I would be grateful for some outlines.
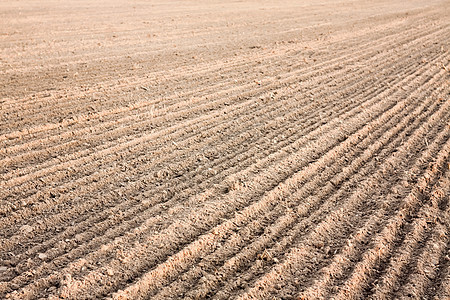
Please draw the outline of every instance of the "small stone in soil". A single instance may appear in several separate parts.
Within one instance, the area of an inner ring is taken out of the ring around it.
[[[24,225],[19,229],[24,233],[29,233],[33,231],[33,227],[29,225]]]

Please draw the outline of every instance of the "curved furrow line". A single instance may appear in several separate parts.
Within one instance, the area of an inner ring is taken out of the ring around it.
[[[323,218],[330,209],[334,209],[338,200],[348,198],[343,193],[347,193],[360,184],[370,173],[361,170],[355,178],[356,182],[342,182],[346,177],[337,180],[333,179],[333,183],[329,183],[326,187],[326,192],[313,196],[303,200],[304,204],[298,209],[298,213],[302,216],[308,216],[308,218],[303,220],[297,224],[295,228],[289,231],[285,231],[283,235],[287,236],[282,243],[283,247],[276,245],[274,249],[270,250],[267,246],[266,249],[271,256],[281,260],[280,253],[284,253],[284,247],[289,247],[293,242],[293,238],[297,239],[298,234],[304,235],[309,231],[308,226],[313,223],[316,223]],[[242,283],[248,283],[252,281],[252,277],[262,273],[261,266],[256,265],[256,267],[252,267],[248,275],[239,275],[240,283],[231,279],[227,283],[226,289],[229,295],[232,290],[240,289],[239,284]],[[375,168],[383,155],[379,154],[372,163],[368,163],[363,168]],[[408,133],[403,133],[396,138],[396,143],[401,143],[405,137],[411,135]],[[338,194],[334,195],[330,198],[329,193],[335,189],[335,185],[339,187]],[[239,265],[240,272],[244,272],[246,268],[245,265]],[[249,264],[249,258],[245,256],[243,257],[244,264]],[[352,165],[357,164],[362,164],[361,160],[353,162]],[[257,255],[262,255],[261,252],[256,252],[253,257]],[[351,170],[351,167],[346,167],[346,170]],[[324,206],[320,208],[323,200]],[[221,294],[226,294],[222,289]],[[323,250],[330,247],[328,247],[322,248]],[[322,199],[328,199],[326,202]],[[228,298],[226,297],[218,297],[221,298]],[[385,148],[383,152],[387,151]],[[272,243],[272,240],[268,240]]]
[[[209,256],[198,263],[203,268],[198,268],[197,263],[189,266],[189,274],[183,274],[176,284],[158,292],[157,298],[163,299],[173,292],[186,292],[183,287],[195,291],[195,298],[212,297],[212,286],[217,290],[217,285],[231,276],[236,277],[234,272],[244,269],[244,265],[254,261],[258,253],[269,248],[269,244],[273,244],[288,230],[297,223],[299,218],[296,214],[292,215],[294,211],[303,216],[309,215],[309,219],[318,212],[319,208],[315,207],[313,212],[309,213],[311,209],[311,203],[301,208],[304,203],[299,203],[301,199],[305,197],[311,192],[323,186],[328,182],[334,182],[329,186],[338,186],[345,180],[351,180],[361,167],[366,167],[370,160],[374,160],[374,156],[395,136],[404,136],[404,133],[400,133],[407,125],[411,127],[416,126],[422,121],[423,117],[417,118],[419,113],[423,113],[429,103],[423,103],[410,116],[407,109],[397,118],[406,118],[396,126],[396,119],[392,119],[363,140],[349,153],[334,162],[321,172],[321,176],[313,178],[302,186],[300,190],[295,192],[295,197],[282,201],[277,206],[280,210],[276,220],[266,228],[264,236],[258,237],[262,234],[256,231],[248,246],[246,242],[250,239],[245,231],[245,242],[239,240],[239,234],[234,234],[233,240],[228,241]],[[208,275],[209,279],[203,278],[202,287],[195,286],[186,278],[199,278],[204,271],[203,266],[210,269],[206,263],[214,263],[214,268],[222,267],[213,273]],[[350,161],[354,161],[355,167],[345,166]],[[363,150],[369,146],[371,155],[367,155],[367,150]],[[229,250],[226,246],[229,242],[233,245]],[[381,135],[383,140],[374,143]],[[324,198],[323,194],[316,198]],[[395,127],[391,130],[385,131],[391,127]],[[281,215],[287,213],[288,217]],[[277,223],[280,218],[281,225]],[[225,256],[222,252],[229,253]],[[435,109],[431,105],[430,110]],[[381,157],[377,156],[378,162]],[[410,105],[408,109],[413,110]],[[425,114],[432,114],[431,111]],[[317,220],[317,216],[312,219]],[[238,242],[241,246],[237,247]],[[399,137],[395,138],[400,141]],[[350,169],[351,173],[347,174]],[[264,253],[259,255],[264,256]]]
[[[445,200],[448,195],[444,191],[450,184],[448,176],[448,168],[446,176],[444,173],[444,178],[441,178],[434,188],[430,193],[429,204],[422,208],[425,212],[418,214],[413,223],[412,228],[409,233],[405,233],[406,237],[390,260],[386,269],[377,279],[378,283],[374,287],[369,295],[371,299],[391,299],[395,290],[398,290],[400,278],[403,278],[408,263],[414,259],[413,254],[418,248],[422,248],[429,241],[425,239],[425,233],[430,234],[435,227],[437,218],[441,217],[441,212],[439,207]],[[418,190],[426,188],[423,184],[425,180],[429,182],[431,177],[422,179],[422,187]],[[436,172],[433,172],[433,175],[440,175]]]
[[[356,299],[362,296],[365,288],[374,272],[376,265],[382,262],[394,249],[395,241],[398,236],[402,234],[401,232],[409,218],[413,216],[414,211],[418,206],[422,209],[423,200],[420,196],[420,191],[427,186],[428,179],[436,176],[431,168],[419,180],[417,186],[418,193],[414,191],[410,193],[405,201],[404,207],[397,212],[395,216],[388,222],[381,233],[376,237],[370,250],[363,254],[363,258],[355,267],[350,277],[339,290],[336,296],[337,299]],[[445,162],[448,158],[450,147],[450,141],[448,136],[442,150],[438,155],[436,164]]]
[[[315,228],[313,232],[304,238],[304,242],[293,248],[287,254],[283,263],[277,265],[257,281],[249,291],[239,297],[239,299],[262,298],[270,297],[276,290],[276,284],[282,277],[286,287],[289,282],[294,282],[303,271],[307,272],[326,255],[320,248],[341,235],[348,236],[347,231],[357,226],[364,221],[364,217],[358,211],[371,210],[378,205],[375,195],[380,194],[379,189],[388,188],[394,184],[389,179],[398,172],[395,168],[404,165],[412,165],[408,160],[412,160],[416,166],[422,165],[424,156],[430,158],[434,153],[428,150],[423,153],[421,160],[417,156],[408,157],[410,148],[424,143],[423,137],[428,133],[429,128],[434,128],[432,124],[440,121],[442,117],[436,114],[428,122],[419,128],[407,143],[401,145],[395,155],[390,156],[389,159],[379,166],[379,170],[370,176],[353,191],[351,196],[344,205],[336,209],[330,214]],[[440,145],[437,141],[450,143],[448,137],[449,133],[445,128],[434,141],[434,148]],[[448,117],[448,104],[446,104],[443,111],[439,114],[446,112]],[[293,241],[289,241],[289,247],[293,245]]]
[[[422,238],[423,238],[418,247],[414,248],[412,253],[410,253],[411,257],[417,257],[423,250],[423,245],[427,244],[431,238],[435,223],[444,219],[445,209],[434,207],[435,203],[445,207],[447,200],[445,196],[441,199],[443,195],[435,195],[438,194],[443,193],[448,195],[448,191],[443,192],[439,185],[442,185],[442,176],[447,174],[448,169],[444,166],[439,178],[432,180],[428,174],[425,174],[428,186],[424,181],[420,181],[418,186],[419,194],[421,201],[424,206],[420,207],[420,214],[415,212],[412,216],[414,218],[425,218],[427,226],[431,224],[431,229],[426,231]],[[366,296],[371,295],[379,284],[379,278],[383,278],[389,264],[393,259],[394,255],[402,250],[405,243],[405,239],[410,235],[412,225],[410,220],[408,223],[395,241],[392,252],[386,256],[384,260],[375,267],[372,273],[377,274],[377,278],[371,277],[366,284],[362,293]],[[405,267],[406,270],[411,270],[416,268],[417,261],[413,258]],[[399,286],[403,286],[408,278],[407,272],[406,271],[398,282]],[[437,168],[435,164],[432,168]],[[448,163],[445,163],[448,167]]]
[[[69,138],[73,138],[72,135],[74,133],[68,133],[69,137]],[[91,118],[92,120],[93,116],[91,115],[87,116],[84,117],[86,118]],[[103,127],[106,125],[104,123],[100,125]],[[136,128],[140,128],[138,127],[133,127]],[[83,117],[82,119],[84,119]],[[139,123],[138,125],[140,125]],[[27,147],[28,149],[28,146]]]
[[[326,66],[332,62],[336,61],[340,60],[340,58],[336,58],[331,61],[331,62],[329,61],[319,64],[317,67],[324,66]],[[58,128],[64,125],[62,124],[50,124],[48,125],[57,128]],[[70,122],[67,124],[71,124],[75,121],[68,120],[65,122]],[[369,44],[372,45],[377,45],[378,47],[382,45],[383,44],[372,44],[373,42]],[[363,49],[362,51],[361,49],[359,53],[364,53]],[[352,57],[351,55],[347,55],[347,57]],[[93,117],[91,114],[90,118],[92,119],[95,115]],[[84,119],[83,117],[79,117],[79,118]],[[30,132],[29,130],[26,131]],[[356,53],[353,54],[356,55]],[[385,43],[387,46],[386,42]],[[368,57],[367,55],[366,57]],[[66,100],[65,102],[67,102]],[[78,103],[77,105],[79,105]],[[40,126],[42,126],[41,124]],[[428,29],[429,31],[429,28]]]
[[[330,138],[335,137],[341,135],[342,137],[342,132],[339,130],[337,130],[336,129],[331,132],[331,136],[329,133]],[[333,126],[336,126],[336,122],[331,122],[326,125],[323,127],[328,127],[333,128]],[[182,226],[183,222],[179,221],[180,222],[176,222],[172,227],[172,230],[174,226]],[[374,117],[372,116],[367,114],[367,113],[363,113],[364,117],[372,119]],[[380,110],[381,108],[380,114],[383,110],[382,107],[384,106],[380,104],[374,106],[379,107]],[[291,167],[292,162],[289,161],[283,164],[286,165],[286,164]],[[37,282],[42,282],[42,280],[38,280]],[[73,266],[72,267],[76,265],[76,263],[71,265]],[[397,107],[401,106],[397,104],[396,107]],[[383,108],[388,110],[388,107]],[[302,162],[302,159],[297,160]],[[165,231],[170,231],[170,228],[167,230]],[[321,145],[326,148],[327,146]],[[389,105],[390,108],[393,105]],[[386,106],[386,105],[387,104],[383,105]],[[231,193],[234,194],[234,193],[235,192]],[[228,204],[227,207],[229,207]],[[213,210],[216,211],[216,209]],[[92,256],[92,255],[93,254],[89,255]],[[323,128],[322,131],[323,133]],[[301,142],[303,141],[298,141]]]
[[[154,281],[152,280],[148,280],[150,276],[156,276],[156,274],[162,275],[163,274],[168,274],[165,272],[161,272],[161,268],[165,268],[169,264],[172,259],[179,259],[183,260],[187,259],[191,259],[195,256],[194,253],[199,256],[199,252],[205,251],[210,248],[212,244],[203,240],[211,241],[210,239],[215,240],[217,235],[222,235],[222,230],[215,230],[218,228],[232,226],[234,220],[230,220],[226,222],[216,226],[209,234],[206,234],[183,250],[170,258],[166,263],[160,265],[155,269],[144,275],[139,282],[146,285],[147,287],[147,283]],[[145,253],[150,254],[149,251],[152,251],[147,247],[151,246],[147,244],[146,245],[144,250],[144,245],[138,246],[137,249],[132,249],[135,251],[128,251],[129,255],[122,259],[122,263],[124,260],[128,264],[132,265],[129,269],[125,270],[123,264],[121,264],[117,259],[108,265],[113,267],[115,270],[122,274],[130,274],[137,272],[138,269],[143,267],[144,266],[150,262],[138,262],[136,255],[145,255]],[[149,240],[153,246],[151,248],[157,247],[159,250],[161,246],[158,247],[158,245],[166,245],[166,247],[169,247],[169,252],[171,247],[176,247],[176,245],[167,245],[167,241],[160,241],[160,239],[163,239],[166,234],[170,232],[173,240],[180,235],[176,232],[182,232],[189,236],[191,235],[192,230],[197,231],[196,228],[198,225],[193,228],[186,223],[187,221],[181,220],[175,224],[162,232],[155,237]],[[265,182],[273,180],[272,178],[274,170],[270,170],[271,168],[269,170],[271,175],[267,174],[261,174],[251,182],[249,182],[240,187],[233,190],[229,195],[232,195],[236,193],[241,196],[236,199],[241,202],[244,200],[240,197],[252,197],[251,192],[249,187],[251,186],[253,190]],[[216,212],[218,203],[214,203],[214,209],[206,205],[206,212],[202,212],[199,210],[195,209],[195,211],[191,213],[192,215],[188,217],[189,223],[194,222],[199,225],[198,221],[204,220],[200,223],[206,223],[205,225],[211,222],[215,223],[214,219],[221,218],[223,216],[217,216],[218,213]],[[85,286],[91,288],[94,283],[91,279],[101,276],[102,280],[106,280],[109,282],[112,280],[118,280],[114,279],[105,278],[97,272],[90,272],[87,276],[83,277],[83,282],[77,281],[74,284],[75,286],[80,287],[80,285]],[[239,218],[248,214],[244,212],[250,209],[254,209],[259,210],[262,204],[265,203],[263,207],[270,206],[270,202],[265,196],[262,200],[252,204],[243,210],[242,214],[240,214],[235,218]],[[281,165],[286,165],[291,166],[296,161],[301,161],[303,157],[308,156],[304,154],[304,156],[298,154],[294,154]],[[353,134],[351,140],[350,138],[345,142],[337,146],[340,150],[342,146],[343,147],[348,146],[358,141],[360,135],[359,132]],[[232,201],[227,194],[227,204],[220,208],[219,212],[226,211],[234,211],[232,205]],[[68,284],[71,286],[66,289],[63,289],[63,294],[68,293],[75,293],[70,295],[75,295],[79,291],[83,289],[81,288],[76,291],[70,290],[73,286],[72,284]],[[335,155],[335,151],[330,150],[326,156],[328,160]],[[389,113],[383,114],[382,118],[376,120],[378,121],[382,120],[393,111],[397,110],[393,108],[392,110],[389,110]],[[290,178],[289,182],[296,180],[297,181],[302,177],[305,175],[303,174],[294,177],[294,179]],[[363,126],[362,131],[368,130],[369,126],[374,124]],[[319,147],[318,145],[311,148],[307,148],[314,153],[315,151],[314,147]],[[151,256],[161,261],[154,252]],[[367,124],[367,123],[358,118],[358,125],[360,120],[362,124]],[[353,125],[346,124],[342,124],[342,126],[355,126],[355,124],[351,123]],[[330,137],[334,134],[339,134],[338,132],[342,133],[342,130],[337,132],[331,133]],[[372,112],[375,116],[371,115],[374,119],[379,114]],[[275,190],[279,192],[281,189],[279,185]],[[216,214],[215,218],[211,219],[211,214]],[[320,159],[320,163],[323,163],[324,156]],[[263,175],[264,179],[265,180],[257,179]],[[283,184],[284,187],[292,185],[289,184]],[[315,168],[318,168],[318,165],[314,163]],[[283,169],[283,167],[278,167],[277,170]],[[292,158],[297,156],[299,157],[295,160]],[[396,109],[400,106],[397,102]],[[137,292],[134,288],[132,293]],[[192,252],[193,255],[187,254]],[[244,193],[244,195],[240,195],[240,193]],[[311,144],[316,144],[316,141]],[[324,147],[323,142],[321,147]],[[102,289],[102,286],[97,288]],[[358,117],[363,118],[362,115]],[[196,247],[200,247],[197,250]],[[159,252],[155,249],[154,251]],[[329,134],[324,134],[327,136]],[[268,194],[273,194],[272,192]],[[382,113],[380,110],[380,114]],[[238,222],[241,223],[242,221]],[[120,270],[115,269],[117,268]]]
[[[380,209],[372,215],[366,225],[357,232],[340,252],[339,254],[334,257],[332,263],[321,270],[319,279],[311,286],[299,295],[299,299],[325,299],[331,296],[329,294],[336,285],[336,282],[348,272],[362,256],[361,250],[367,254],[371,239],[378,240],[372,235],[382,236],[381,229],[387,223],[394,222],[399,216],[399,211],[401,211],[400,215],[405,218],[405,222],[411,222],[411,219],[418,213],[414,212],[419,209],[423,210],[421,198],[418,194],[419,186],[425,183],[429,186],[433,186],[431,180],[438,180],[440,174],[432,168],[442,169],[443,160],[431,164],[427,171],[416,185],[416,190],[412,191],[404,198],[399,197],[400,191],[405,189],[406,180],[400,183],[391,190],[395,191],[388,196],[385,205],[380,205]],[[401,246],[401,250],[403,259],[408,255],[406,249],[410,249],[423,240],[425,232],[427,228],[425,219],[414,219],[414,228],[408,238],[404,243],[405,247]],[[392,271],[397,272],[401,269],[392,268]],[[442,200],[442,197],[435,199],[438,201]],[[390,221],[385,220],[390,215]],[[404,207],[407,202],[408,206]],[[415,171],[419,171],[417,167]]]
[[[440,267],[439,262],[449,253],[445,251],[449,248],[449,234],[450,234],[448,226],[432,214],[441,212],[435,210],[425,216],[425,217],[429,223],[435,223],[435,227],[430,238],[422,248],[417,258],[412,258],[412,260],[407,267],[408,270],[402,279],[403,283],[397,293],[394,293],[395,297],[402,298],[410,297],[408,298],[424,299],[426,291],[434,280],[438,279],[437,276]],[[443,216],[448,220],[450,213],[450,208],[448,208],[437,215]],[[447,187],[446,191],[447,199],[449,194]]]
[[[221,113],[218,113],[218,115],[221,115]],[[247,105],[242,105],[245,107]]]

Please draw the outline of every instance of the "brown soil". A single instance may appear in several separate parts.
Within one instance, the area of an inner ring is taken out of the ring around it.
[[[0,2],[0,298],[13,299],[181,299],[450,299],[450,174],[449,1],[326,0],[238,1],[39,1],[21,0]]]

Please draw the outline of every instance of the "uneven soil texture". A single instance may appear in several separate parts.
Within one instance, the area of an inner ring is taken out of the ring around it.
[[[326,0],[244,0],[102,1],[18,0],[0,2],[0,299],[450,299],[450,53],[450,1]]]

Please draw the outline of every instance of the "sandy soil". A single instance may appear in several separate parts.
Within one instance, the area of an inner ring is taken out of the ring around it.
[[[12,299],[348,299],[450,299],[450,175],[449,1],[326,0],[238,1],[40,1],[0,1],[0,298]]]

